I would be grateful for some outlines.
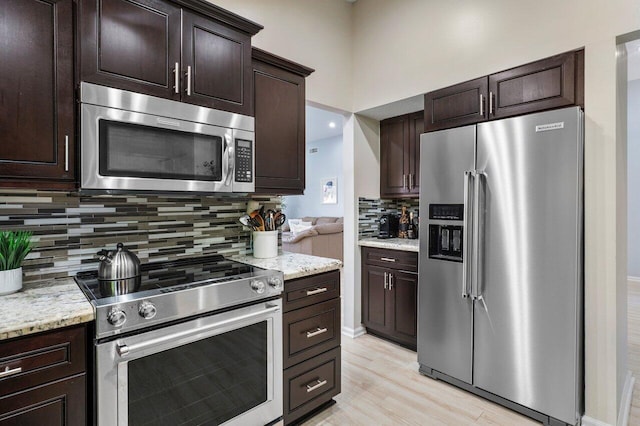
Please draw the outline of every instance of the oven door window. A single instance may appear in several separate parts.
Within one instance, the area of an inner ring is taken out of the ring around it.
[[[210,135],[106,120],[99,120],[99,169],[102,176],[209,181],[223,181],[223,165],[224,137],[217,135]]]
[[[267,401],[268,393],[268,325],[266,320],[251,325],[128,362],[128,424],[132,426],[143,425],[188,425],[221,424]]]

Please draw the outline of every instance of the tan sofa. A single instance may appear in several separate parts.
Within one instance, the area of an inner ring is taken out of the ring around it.
[[[293,234],[290,230],[288,224],[283,225],[282,242],[282,251],[306,254],[343,260],[343,218],[333,217],[303,217],[302,222],[311,222],[313,226],[309,229],[297,234]]]

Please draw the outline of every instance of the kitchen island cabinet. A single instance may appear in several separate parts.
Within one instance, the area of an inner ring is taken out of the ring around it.
[[[394,250],[368,247],[362,247],[362,321],[368,332],[398,343],[411,349],[415,350],[417,345],[417,317],[418,257],[416,252]]]
[[[309,68],[256,48],[252,48],[255,121],[255,145],[256,155],[255,174],[256,178],[255,191],[260,193],[298,195],[305,193],[305,78],[315,70]]]
[[[75,131],[73,85],[73,0],[3,0],[0,4],[0,19],[4,35],[0,39],[0,52],[4,53],[0,65],[0,132],[2,136],[0,147],[0,187],[71,190],[75,187]]]
[[[102,85],[246,115],[253,115],[253,92],[251,70],[251,38],[263,27],[203,0],[79,0],[80,80]]]

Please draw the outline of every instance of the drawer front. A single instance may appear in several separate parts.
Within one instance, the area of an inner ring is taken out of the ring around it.
[[[289,281],[285,281],[284,303],[283,308],[285,312],[304,307],[328,300],[336,298],[340,296],[340,271],[329,272]]]
[[[340,345],[340,299],[334,299],[329,301],[298,310],[285,313],[283,317],[284,339],[284,368],[289,367]]]
[[[341,391],[341,369],[340,348],[335,348],[296,366],[285,370],[284,375],[284,422],[288,424],[330,400]]]
[[[363,250],[363,263],[370,265],[380,266],[386,268],[414,272],[418,272],[418,253],[414,252],[409,252],[398,250],[380,249],[364,247]]]
[[[85,372],[86,354],[86,329],[83,325],[1,342],[0,347],[0,396],[5,395],[79,373]]]

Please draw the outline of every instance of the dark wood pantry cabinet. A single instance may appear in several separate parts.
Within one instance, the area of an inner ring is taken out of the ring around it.
[[[0,51],[3,55],[0,64],[0,187],[33,187],[43,189],[72,189],[74,185],[75,144],[73,82],[73,21],[72,0],[2,0],[0,4]]]
[[[432,131],[472,124],[488,120],[503,118],[539,111],[574,105],[584,106],[584,49],[561,54],[470,81],[434,91],[425,94],[425,131]]]
[[[252,48],[255,121],[255,145],[256,155],[255,174],[256,178],[255,192],[292,195],[303,194],[305,187],[305,80],[314,70],[259,49]]]
[[[82,426],[88,424],[87,413],[86,357],[87,347],[87,329],[84,324],[9,340],[0,344],[0,425],[39,425]]]
[[[261,26],[203,0],[79,0],[80,78],[84,81],[252,116],[251,36],[261,30]]]
[[[417,345],[417,298],[418,278],[417,253],[375,248],[362,247],[362,320],[364,325],[369,333],[383,337],[415,350]]]
[[[413,113],[395,117],[381,121],[380,126],[380,189],[381,197],[394,198],[419,197],[420,136],[424,131],[424,111],[419,111]]]

